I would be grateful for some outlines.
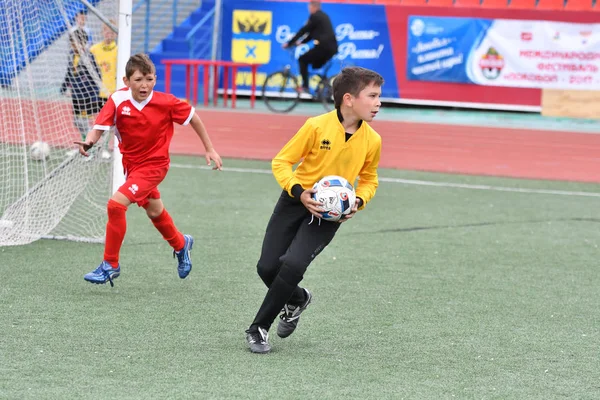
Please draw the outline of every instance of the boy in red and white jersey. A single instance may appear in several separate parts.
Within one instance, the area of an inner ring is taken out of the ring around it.
[[[169,94],[153,91],[156,81],[156,72],[154,64],[145,54],[136,54],[130,58],[126,66],[126,75],[123,79],[127,87],[112,94],[98,115],[93,129],[88,132],[85,141],[77,142],[81,155],[90,156],[87,152],[99,139],[104,132],[115,126],[115,135],[119,141],[119,148],[122,155],[126,181],[111,198],[107,205],[108,219],[105,244],[104,259],[96,269],[84,276],[85,280],[92,283],[103,284],[109,281],[113,286],[113,279],[120,275],[119,253],[126,231],[126,210],[133,202],[145,209],[153,224],[171,246],[178,259],[178,272],[181,279],[188,276],[192,267],[190,252],[194,241],[192,237],[179,232],[161,200],[158,186],[166,176],[170,164],[169,147],[174,131],[173,122],[183,125],[190,124],[201,140],[206,150],[205,158],[209,166],[214,161],[214,169],[221,170],[222,162],[220,157],[213,147],[207,131],[193,107]]]

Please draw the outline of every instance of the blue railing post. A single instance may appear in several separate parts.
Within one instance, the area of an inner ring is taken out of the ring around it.
[[[174,29],[177,25],[177,18],[178,0],[174,0],[173,3],[172,22],[172,29]]]
[[[147,55],[148,54],[148,50],[150,38],[150,0],[147,0],[146,3],[145,27],[144,51]]]

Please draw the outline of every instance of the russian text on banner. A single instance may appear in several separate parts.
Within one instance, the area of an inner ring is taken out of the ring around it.
[[[407,79],[414,80],[465,83],[477,85],[586,90],[600,90],[600,24],[583,24],[542,21],[462,18],[411,16],[409,20]]]

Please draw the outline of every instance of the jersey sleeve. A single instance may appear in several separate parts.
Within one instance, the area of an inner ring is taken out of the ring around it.
[[[172,96],[171,115],[172,121],[178,124],[183,125],[187,125],[191,120],[196,110],[189,104],[176,98],[175,96]]]
[[[95,121],[93,129],[101,130],[106,131],[111,127],[115,125],[116,106],[111,96],[100,111]]]
[[[309,118],[296,134],[280,151],[272,160],[272,170],[275,178],[281,187],[289,193],[293,198],[292,190],[293,186],[300,183],[298,179],[294,177],[293,166],[308,155],[314,143],[316,134],[316,129],[311,120]]]

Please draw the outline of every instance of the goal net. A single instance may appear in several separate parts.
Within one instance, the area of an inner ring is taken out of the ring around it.
[[[0,246],[28,244],[41,238],[51,238],[102,243],[106,221],[106,203],[112,192],[112,135],[106,135],[94,149],[90,158],[79,155],[73,142],[80,139],[93,123],[94,115],[108,91],[115,89],[105,71],[109,66],[106,60],[97,63],[89,55],[91,46],[104,40],[111,32],[103,32],[104,22],[87,8],[80,0],[0,0]],[[118,21],[118,0],[87,0],[106,20]]]

